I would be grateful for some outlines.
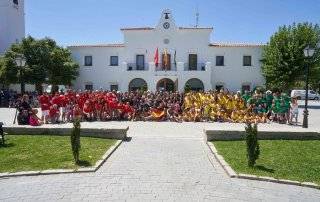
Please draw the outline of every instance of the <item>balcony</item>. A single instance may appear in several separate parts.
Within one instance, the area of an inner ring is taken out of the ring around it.
[[[169,64],[171,65],[167,65],[167,66],[161,63],[160,62],[156,68],[155,66],[155,70],[156,72],[163,71],[167,72],[168,71],[177,71],[177,65],[174,63]]]
[[[197,64],[196,66],[192,65],[189,63],[185,63],[184,67],[184,71],[206,71],[206,64],[204,63],[197,63]]]
[[[127,71],[148,71],[149,69],[149,64],[147,63],[141,64],[131,63],[127,63]]]

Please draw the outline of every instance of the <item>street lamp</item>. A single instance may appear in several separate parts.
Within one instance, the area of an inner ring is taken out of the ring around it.
[[[304,128],[308,128],[308,98],[309,76],[309,65],[307,61],[306,66],[306,73],[305,77],[306,77],[305,96],[305,105],[303,115],[303,123],[302,127]],[[314,49],[309,46],[307,46],[304,50],[304,56],[308,59],[309,59],[314,55],[315,51],[315,49]]]
[[[21,94],[24,94],[25,90],[25,85],[23,75],[23,68],[24,68],[26,64],[26,60],[24,56],[21,54],[20,54],[15,58],[15,62],[16,64],[19,69],[20,75],[19,74],[20,79],[21,89]]]

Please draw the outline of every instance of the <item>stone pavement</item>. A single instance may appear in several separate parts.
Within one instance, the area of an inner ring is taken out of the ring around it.
[[[161,201],[320,201],[320,190],[296,186],[240,179],[233,179],[228,177],[211,154],[202,137],[204,128],[213,125],[209,123],[173,123],[165,122],[161,123],[143,122],[115,122],[97,123],[83,123],[87,127],[97,127],[109,125],[124,125],[129,126],[128,136],[132,137],[131,141],[123,143],[100,169],[95,173],[67,174],[0,179],[0,201],[152,201],[156,200]],[[215,124],[216,127],[227,128],[241,126],[229,124]],[[319,130],[315,123],[311,122],[312,129]],[[4,110],[0,111],[0,121],[3,115]],[[5,118],[12,115],[11,111]]]
[[[232,179],[227,176],[209,151],[202,138],[203,125],[199,124],[185,123],[186,124],[173,123],[123,122],[130,127],[128,135],[133,138],[130,142],[124,142],[105,164],[95,173],[68,174],[0,179],[0,201],[76,201],[109,201],[113,200],[126,201],[148,201],[152,200],[167,201],[285,201],[320,201],[320,190],[295,186],[239,179]]]

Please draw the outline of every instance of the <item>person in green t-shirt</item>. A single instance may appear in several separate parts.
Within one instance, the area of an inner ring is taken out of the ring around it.
[[[267,110],[269,110],[270,109],[272,105],[273,97],[272,93],[269,89],[266,93],[266,96],[265,97]]]
[[[246,106],[248,102],[248,101],[251,97],[250,93],[248,93],[250,92],[246,90],[242,96],[243,101],[244,100]]]

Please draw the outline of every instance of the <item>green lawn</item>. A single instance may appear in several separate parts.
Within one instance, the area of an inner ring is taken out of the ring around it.
[[[260,176],[268,176],[280,179],[285,179],[294,180],[302,182],[312,182],[320,185],[320,140],[308,141],[280,140],[259,140],[260,148],[260,157],[257,161],[255,168],[250,168],[247,166],[246,149],[245,141],[217,141],[213,142],[218,151],[237,173],[252,174]]]
[[[0,172],[7,172],[28,171],[35,170],[58,169],[73,169],[79,167],[74,164],[71,148],[69,136],[28,136],[6,135],[6,146],[0,146]],[[81,138],[81,148],[80,153],[81,167],[93,166],[111,146],[115,144],[116,140],[83,137],[82,137]]]

